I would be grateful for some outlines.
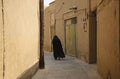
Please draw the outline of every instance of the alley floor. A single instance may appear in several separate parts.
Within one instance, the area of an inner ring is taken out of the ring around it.
[[[66,58],[59,60],[54,60],[53,55],[52,53],[45,53],[45,69],[38,70],[36,74],[34,75],[32,79],[101,79],[97,72],[96,65],[94,64],[88,64],[73,57],[67,56],[66,57]]]

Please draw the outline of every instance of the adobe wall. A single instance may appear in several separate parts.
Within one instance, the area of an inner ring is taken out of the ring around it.
[[[119,79],[120,77],[120,60],[119,45],[119,41],[120,37],[119,39],[120,29],[119,31],[120,23],[119,25],[120,21],[119,11],[120,9],[119,9],[120,7],[119,0],[105,0],[98,6],[97,13],[97,31],[98,29],[97,36],[97,54],[98,52],[97,58],[98,62],[97,60],[97,65],[99,73],[101,74],[104,79]]]
[[[56,0],[56,16],[55,14],[56,18],[56,33],[60,38],[62,42],[64,50],[65,50],[65,29],[64,20],[69,19],[75,17],[77,17],[76,33],[76,43],[77,57],[87,62],[89,62],[89,19],[88,19],[86,14],[88,11],[88,6],[89,8],[88,4],[90,4],[86,1],[88,0],[70,0],[72,1],[66,0]],[[77,6],[77,9],[74,13],[74,10],[71,10],[69,9],[75,6]],[[84,24],[83,20],[86,19],[85,23],[86,23],[84,28]]]
[[[50,4],[50,7],[49,5],[46,9],[45,7],[44,14],[44,50],[47,51],[51,51],[52,37],[51,32],[51,28],[54,27],[55,21],[54,17],[55,11],[55,2],[54,2]]]
[[[2,0],[0,0],[0,79],[3,79],[3,20],[2,7]]]
[[[5,36],[5,75],[4,79],[15,79],[19,76],[25,71],[30,68],[37,62],[38,62],[39,50],[40,50],[39,47],[39,17],[38,0],[4,0],[4,18],[5,22],[4,26]]]

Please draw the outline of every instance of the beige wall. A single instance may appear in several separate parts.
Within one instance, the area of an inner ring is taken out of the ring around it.
[[[50,4],[51,5],[47,7],[44,11],[44,26],[45,24],[44,33],[44,50],[47,51],[51,51],[51,43],[52,39],[51,36],[52,38],[51,33],[51,25],[53,28],[55,20],[54,19],[54,15],[55,11],[54,13],[55,9],[55,2],[53,2]]]
[[[38,0],[4,0],[4,15],[5,25],[4,23],[5,39],[4,37],[5,41],[5,78],[3,79],[15,79],[19,76],[26,70],[36,63],[38,60],[38,56],[39,50],[38,45],[39,47],[39,32],[38,13]],[[1,57],[1,53],[0,51],[0,55]],[[0,18],[1,20],[1,16]]]
[[[74,18],[72,17],[77,17],[76,35],[76,43],[77,57],[87,62],[91,62],[89,60],[89,52],[90,54],[89,47],[89,19],[87,15],[88,14],[89,16],[89,1],[87,0],[73,0],[75,1],[71,0],[69,3],[68,0],[56,0],[54,4],[53,6],[53,4],[46,8],[45,11],[45,44],[44,42],[45,46],[45,50],[49,50],[51,46],[51,40],[49,40],[51,36],[50,30],[51,30],[50,26],[52,25],[51,20],[51,14],[54,14],[55,16],[56,23],[55,24],[56,28],[55,26],[56,33],[60,38],[65,52],[65,30],[64,21],[67,19]],[[77,6],[77,10],[75,12],[72,10],[69,9],[73,7],[73,6]],[[85,28],[84,30],[84,26],[83,22],[84,23],[86,23]],[[84,22],[83,21],[85,19],[87,20]]]
[[[51,51],[51,43],[52,39],[51,36],[52,38],[51,33],[51,27],[54,27],[55,20],[54,19],[54,15],[55,11],[54,13],[55,9],[55,2],[53,2],[50,4],[51,5],[47,7],[44,11],[44,27],[45,25],[44,32],[44,50],[47,51]]]
[[[44,20],[45,20],[44,23],[44,27],[45,25],[44,30],[44,50],[49,51],[50,51],[51,45],[50,47],[50,43],[51,39],[50,41],[51,37],[50,39],[51,34],[50,29],[50,15],[48,11],[48,9],[47,7],[44,11],[44,17],[45,15]]]
[[[73,17],[77,17],[77,21],[76,32],[76,39],[77,53],[77,57],[87,62],[89,62],[89,21],[86,15],[86,14],[88,11],[88,6],[89,8],[87,0],[71,0],[69,3],[69,0],[56,0],[56,33],[60,38],[62,42],[62,43],[65,50],[65,33],[64,20],[69,19]],[[70,8],[74,7],[73,6],[77,6],[77,9],[75,13],[72,9],[71,11]],[[83,24],[83,19],[86,19],[86,24],[85,28],[86,27],[84,31]]]
[[[98,1],[102,1],[100,0],[89,0],[90,2],[90,10],[93,11],[96,9],[97,9],[97,5]]]
[[[2,11],[2,4],[1,0],[0,1],[0,79],[3,79],[3,24]]]
[[[107,1],[102,1],[104,2],[100,5],[99,6],[97,12],[97,22],[98,30],[97,28],[98,32],[97,36],[98,42],[97,47],[98,51],[97,49],[98,55],[98,70],[100,74],[101,74],[104,79],[119,79],[120,77],[120,61],[119,40],[120,39],[119,36],[120,32],[119,34],[119,25],[120,27],[119,22],[120,22],[119,18],[120,20],[119,14],[120,16],[119,9],[120,11],[119,7],[120,8],[119,0],[105,0]],[[110,77],[112,78],[109,78]]]

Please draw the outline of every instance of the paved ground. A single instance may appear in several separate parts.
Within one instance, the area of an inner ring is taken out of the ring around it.
[[[61,60],[54,60],[53,57],[52,53],[45,53],[45,69],[41,70],[37,70],[39,71],[34,75],[32,79],[101,79],[99,75],[97,74],[96,67],[95,65],[91,65],[83,62],[73,57],[71,57],[67,56],[65,59]]]

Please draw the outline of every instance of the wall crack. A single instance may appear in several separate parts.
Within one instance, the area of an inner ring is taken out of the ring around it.
[[[2,4],[2,16],[3,28],[3,79],[4,79],[5,75],[5,35],[4,22],[4,0],[1,0]]]

